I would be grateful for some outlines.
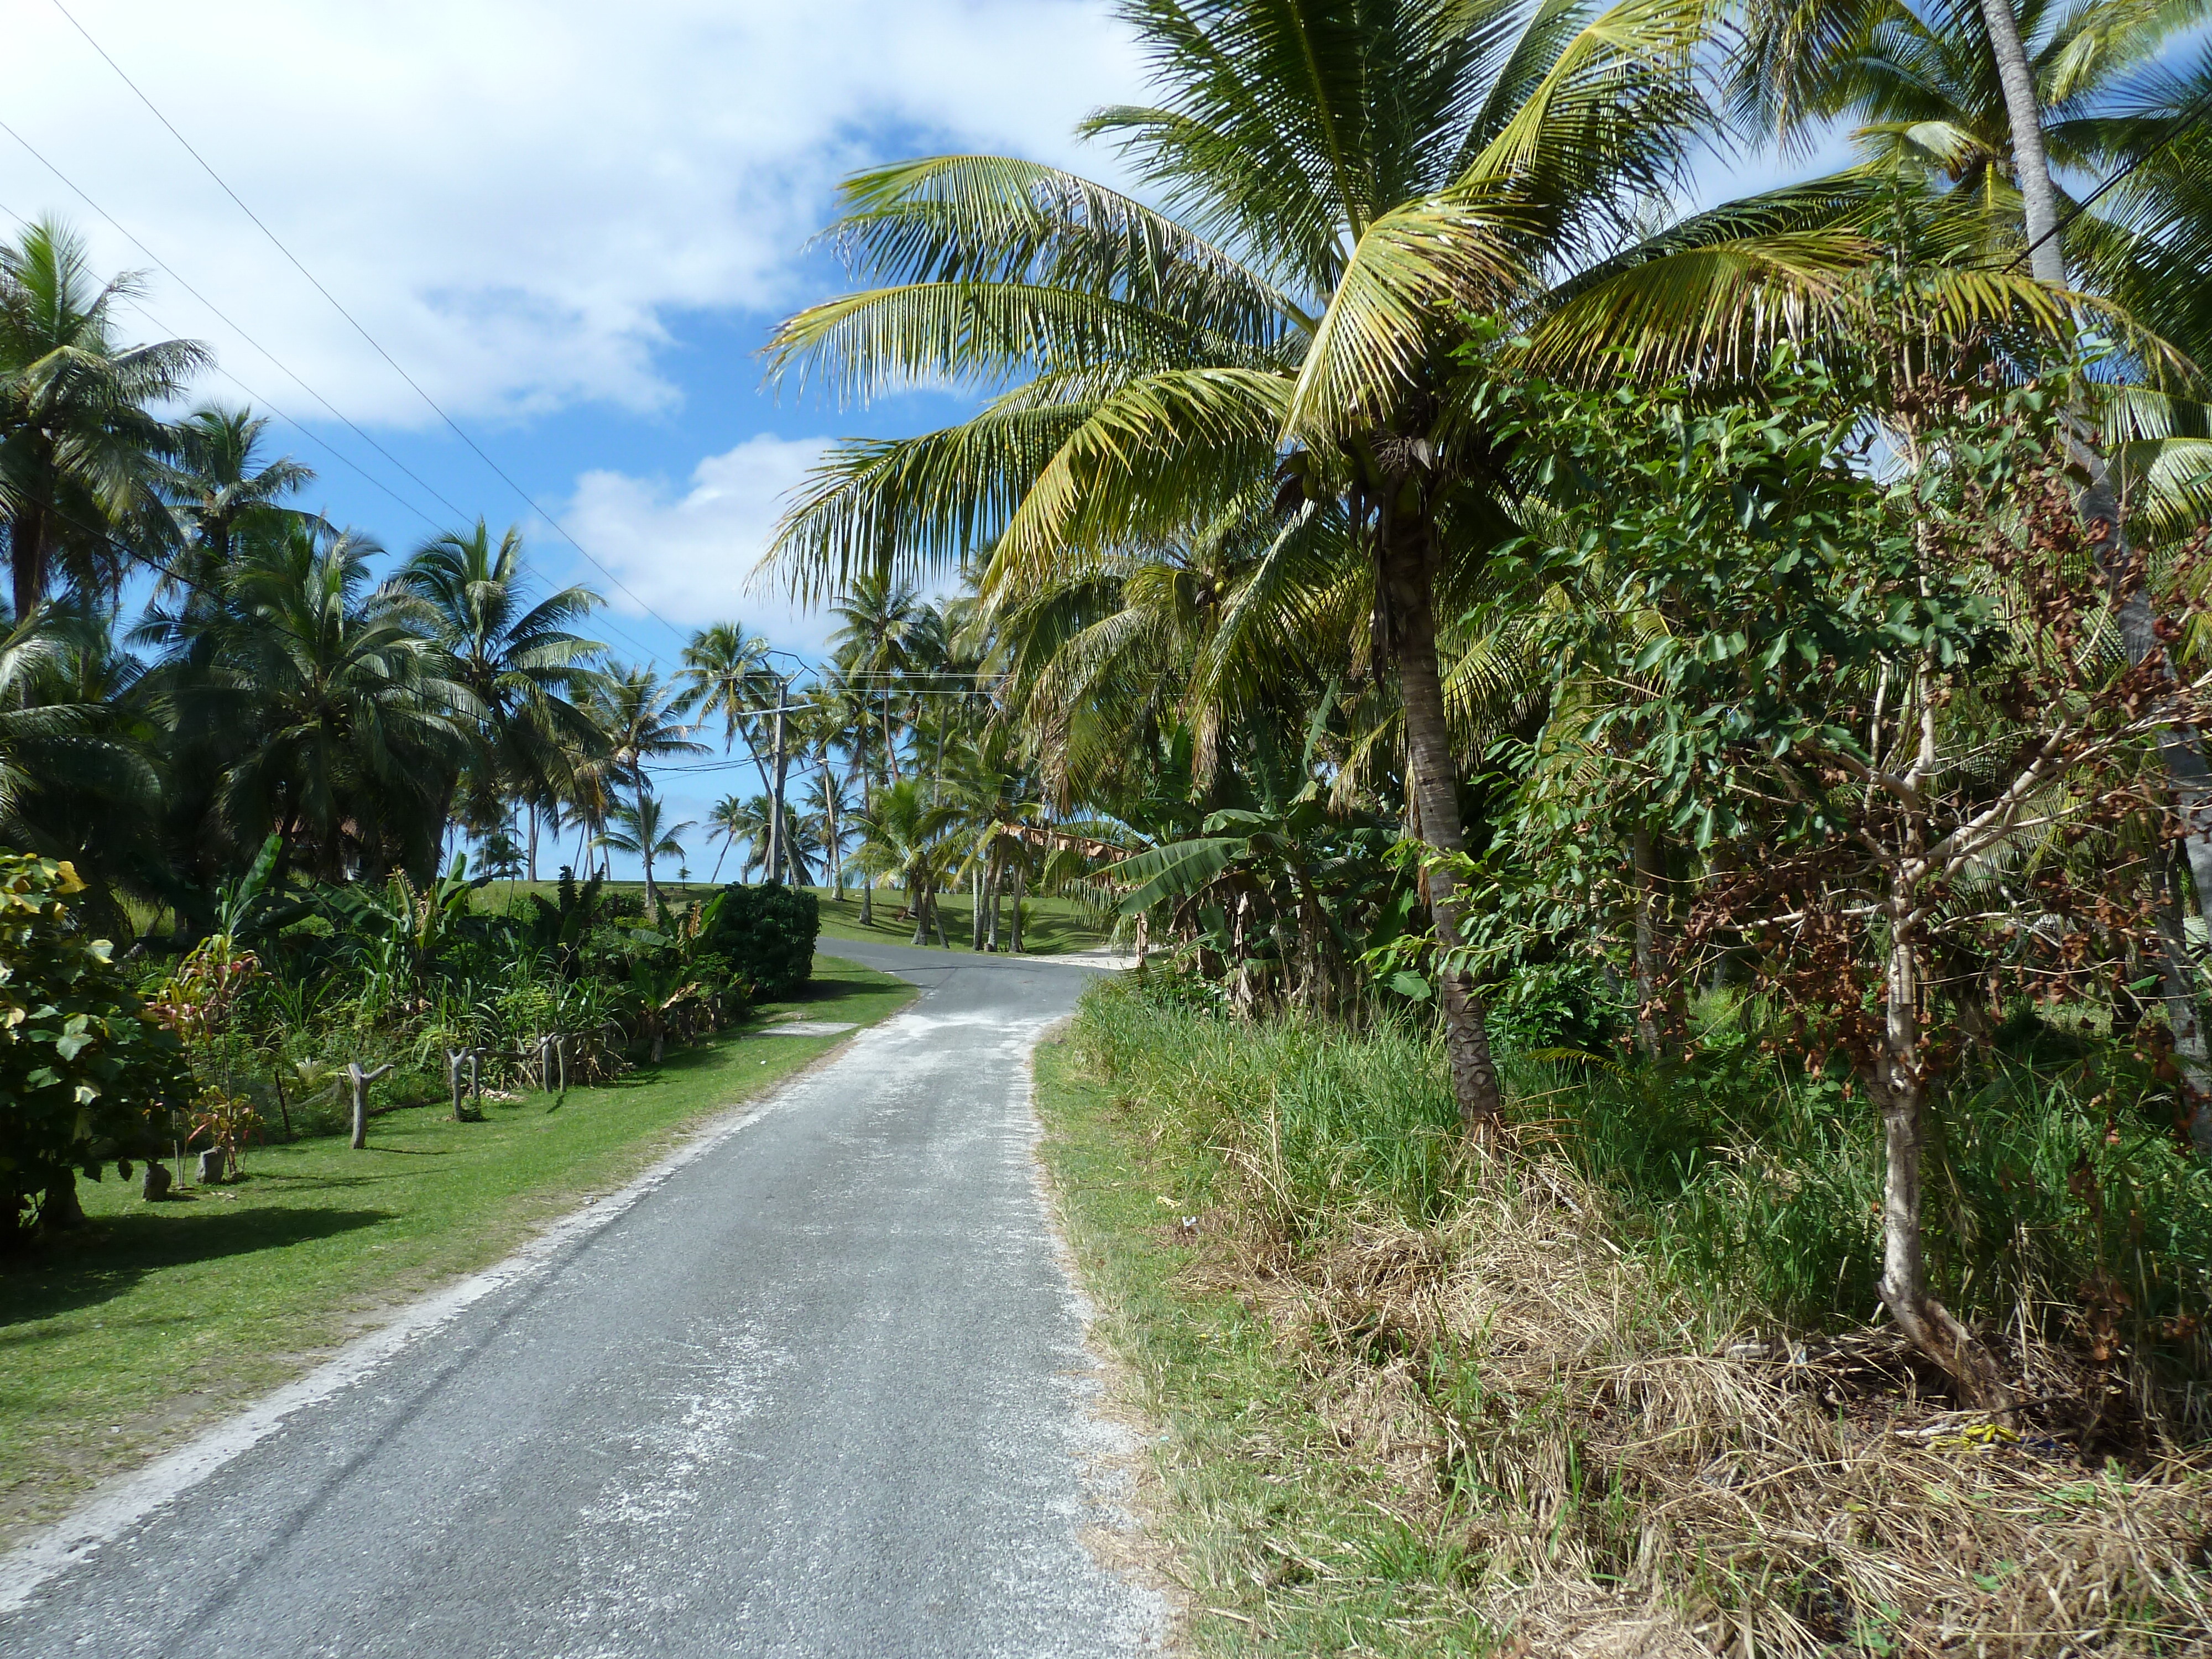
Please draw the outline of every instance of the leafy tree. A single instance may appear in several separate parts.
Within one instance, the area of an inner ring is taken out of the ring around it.
[[[2061,397],[2038,386],[1923,411],[1899,440],[1911,464],[1889,480],[1871,477],[1859,452],[1863,391],[1816,368],[1782,372],[1764,405],[1703,408],[1678,393],[1647,398],[1554,393],[1534,427],[1558,474],[1577,482],[1544,537],[1537,571],[1594,612],[1643,618],[1641,628],[1582,628],[1562,635],[1558,684],[1638,676],[1642,696],[1556,704],[1557,723],[1532,760],[1517,836],[1545,887],[1568,891],[1593,870],[1593,824],[1656,819],[1687,836],[1707,862],[1683,933],[1691,952],[1747,952],[1813,1060],[1840,1052],[1881,1115],[1887,1165],[1881,1297],[1901,1330],[1980,1405],[2012,1401],[1990,1355],[1934,1294],[1922,1244],[1924,1165],[1945,1072],[1996,1026],[1975,1005],[2001,982],[2075,1000],[2100,999],[2159,942],[2154,860],[2166,811],[2143,778],[2162,732],[2212,711],[2212,682],[2094,649],[2106,597],[2075,579],[2091,555],[2068,495]],[[1934,1003],[1948,985],[1957,1010],[1947,1035]],[[1608,757],[1602,769],[1574,766],[1577,753]],[[1686,979],[1702,964],[1677,957],[1670,969]],[[2062,856],[2087,838],[2093,857]]]
[[[74,1224],[80,1218],[74,1182],[78,1173],[95,1180],[113,1163],[127,1178],[131,1159],[155,1156],[168,1117],[192,1098],[191,1079],[178,1038],[147,1016],[112,961],[110,942],[87,936],[74,909],[85,888],[69,862],[0,852],[0,958],[9,970],[0,981],[0,1224],[13,1238],[32,1224],[51,1231]]]

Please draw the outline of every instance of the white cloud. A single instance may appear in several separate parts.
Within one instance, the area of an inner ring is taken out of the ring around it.
[[[370,6],[254,0],[183,7],[143,0],[70,0],[71,10],[255,210],[433,395],[459,413],[522,416],[592,399],[650,411],[675,396],[654,363],[672,314],[691,307],[778,311],[807,299],[799,250],[830,213],[837,178],[883,155],[974,144],[1108,168],[1109,157],[1079,154],[1069,129],[1089,106],[1133,93],[1141,80],[1133,47],[1102,0],[669,0],[629,6],[591,0],[401,0]],[[6,120],[150,248],[349,414],[365,420],[426,425],[433,417],[394,374],[243,216],[52,6],[18,0],[5,9],[10,90]],[[1,134],[0,205],[18,215],[58,210],[85,230],[103,267],[144,266],[143,254]],[[172,330],[206,338],[264,400],[311,414],[307,395],[166,276],[155,274],[149,307]]]
[[[751,580],[787,493],[825,450],[828,440],[761,434],[700,462],[682,492],[662,482],[610,471],[586,472],[563,518],[580,542],[621,579],[619,587],[585,573],[618,612],[635,616],[647,608],[681,628],[733,619],[787,649],[815,653],[823,643],[828,622],[819,612],[803,612],[769,582]]]

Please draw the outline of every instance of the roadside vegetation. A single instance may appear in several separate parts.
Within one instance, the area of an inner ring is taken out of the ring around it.
[[[704,1040],[773,989],[764,957],[817,933],[1010,951],[1073,941],[1095,918],[1146,961],[1141,986],[1092,998],[1060,1072],[1063,1175],[1123,1339],[1187,1443],[1185,1507],[1224,1644],[1521,1651],[2179,1653],[2203,1649],[2211,1324],[2210,726],[2212,64],[2197,8],[2087,4],[1128,0],[1155,99],[1092,116],[1128,191],[1019,157],[928,156],[855,176],[825,234],[854,282],[775,331],[771,376],[851,407],[914,388],[975,394],[950,427],[834,444],[787,506],[767,569],[836,617],[829,659],[805,674],[734,622],[702,629],[664,673],[584,637],[595,596],[532,589],[519,538],[464,530],[397,562],[286,505],[302,477],[240,412],[161,418],[200,361],[187,343],[130,348],[66,234],[41,226],[0,258],[0,453],[15,610],[0,664],[0,833],[15,847],[21,1010],[0,1116],[21,1245],[69,1231],[78,1176],[222,1127],[306,1065],[363,1065],[395,1100],[472,1049],[503,1085],[556,1029],[607,1080]],[[1688,211],[1713,155],[1759,178],[1848,140],[1838,171]],[[653,771],[687,755],[759,780],[678,822]],[[635,899],[591,882],[617,852],[642,869]],[[556,892],[468,892],[567,870]]]
[[[1932,1249],[1952,1268],[1961,1318],[2015,1336],[2008,1352],[2038,1401],[2018,1432],[1954,1407],[1943,1373],[1865,1316],[1879,1260],[1880,1155],[1836,1091],[1728,1036],[1703,1077],[1668,1091],[1626,1071],[1594,1081],[1538,1054],[1507,1060],[1513,1156],[1468,1148],[1434,1036],[1392,1021],[1367,1030],[1236,1018],[1170,975],[1101,987],[1038,1069],[1047,1152],[1080,1259],[1108,1307],[1104,1328],[1169,1432],[1158,1517],[1179,1542],[1208,1651],[1599,1653],[1911,1651],[1935,1631],[1970,1651],[2187,1652],[2212,1621],[2202,1542],[2212,1523],[2212,1464],[2190,1450],[2200,1363],[2174,1337],[2177,1309],[2203,1305],[2211,1186],[2148,1137],[2107,1146],[2069,1044],[2021,1032],[1990,1070],[1929,1202]],[[2051,1318],[2096,1283],[2110,1286],[2097,1333]],[[2123,1226],[2104,1226],[2078,1201],[2084,1169]],[[1733,1027],[1725,1000],[1698,1013]]]

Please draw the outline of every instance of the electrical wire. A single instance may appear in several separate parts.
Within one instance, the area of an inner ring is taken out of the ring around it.
[[[412,376],[276,235],[185,137],[60,0],[52,0],[53,5],[190,155],[283,255],[463,443],[537,514],[645,612],[680,638],[684,631],[655,611],[608,566],[596,556],[495,461]]]
[[[2059,235],[2098,200],[2174,143],[2206,114],[2212,113],[2212,89],[2209,89],[2176,118],[2173,125],[2157,143],[2095,187],[2088,195],[2072,207],[2049,228],[2020,252],[2004,268],[2008,270],[2017,270],[2044,242]]]
[[[457,520],[465,524],[470,516],[405,465],[308,382],[215,304],[86,192],[10,125],[0,118],[0,127],[30,155],[227,326],[304,390],[332,416],[442,506]],[[308,429],[305,425],[270,403],[267,406],[436,531],[438,520]],[[134,298],[127,301],[164,332],[171,331],[143,302]],[[656,650],[628,635],[623,642],[647,659],[657,656]],[[232,372],[216,365],[216,369],[253,397],[257,396]],[[27,227],[30,222],[10,210],[2,210]]]

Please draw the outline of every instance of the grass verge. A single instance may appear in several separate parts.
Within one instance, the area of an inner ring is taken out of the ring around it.
[[[906,1005],[913,988],[853,963],[817,956],[814,978],[799,997],[762,1006],[749,1024],[605,1086],[487,1103],[485,1122],[454,1123],[441,1103],[377,1115],[363,1152],[331,1136],[250,1148],[240,1181],[154,1206],[141,1201],[135,1181],[81,1187],[92,1224],[77,1237],[39,1247],[0,1271],[0,1542],[58,1516],[94,1483],[168,1449],[196,1429],[299,1374],[390,1308],[454,1275],[489,1265],[587,1195],[622,1185],[703,1118],[767,1091],[843,1039],[757,1036],[760,1028],[794,1016],[870,1024]]]
[[[2152,1438],[2117,1456],[2067,1402],[2039,1406],[2017,1430],[1948,1410],[1925,1373],[1883,1329],[1793,1327],[1741,1276],[1704,1289],[1684,1275],[1683,1233],[1711,1196],[1689,1170],[1671,1221],[1658,1194],[1572,1158],[1578,1104],[1559,1088],[1522,1104],[1522,1151],[1488,1164],[1462,1153],[1435,1047],[1399,1028],[1364,1034],[1231,1020],[1121,981],[1090,993],[1064,1043],[1040,1055],[1038,1097],[1048,1159],[1108,1339],[1142,1380],[1144,1404],[1163,1425],[1161,1519],[1185,1562],[1197,1648],[1211,1653],[1583,1656],[2203,1654],[2212,1650],[2212,1460],[2203,1445]],[[2116,1378],[2069,1374],[2041,1338],[2024,1358],[2072,1399],[2125,1404]],[[1802,1243],[1784,1226],[1736,1248],[1796,1255]]]
[[[1149,1518],[1167,1534],[1188,1605],[1190,1643],[1201,1654],[1474,1655],[1491,1651],[1488,1629],[1460,1615],[1447,1592],[1462,1563],[1392,1509],[1387,1485],[1343,1456],[1339,1436],[1314,1408],[1267,1317],[1205,1270],[1213,1247],[1185,1222],[1192,1170],[1151,1133],[1140,1106],[1102,1077],[1066,1037],[1037,1050],[1036,1099],[1045,1131],[1042,1150],[1078,1267],[1097,1306],[1097,1331],[1139,1381],[1141,1409],[1165,1431],[1153,1448],[1162,1477],[1158,1512]]]

